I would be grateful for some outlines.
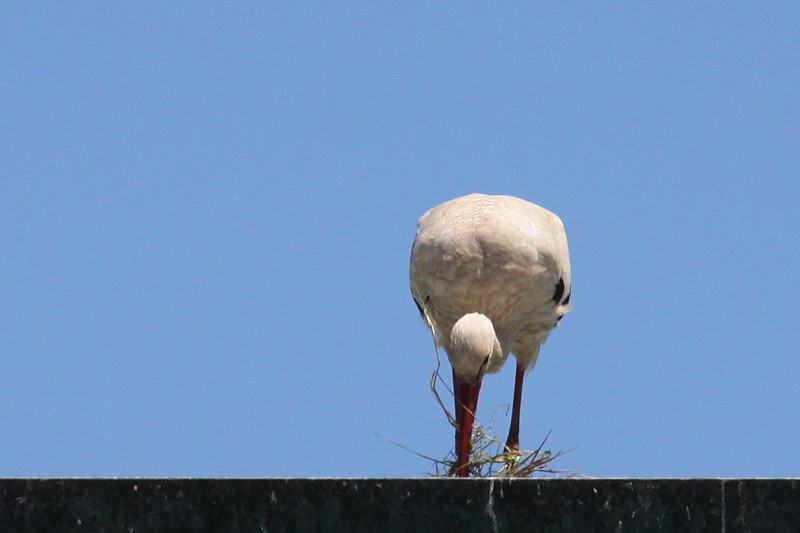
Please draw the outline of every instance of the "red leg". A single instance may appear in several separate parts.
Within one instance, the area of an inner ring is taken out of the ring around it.
[[[522,394],[523,382],[525,374],[525,367],[518,363],[516,367],[515,383],[511,422],[506,447],[515,451],[519,451],[519,434],[520,414]]]

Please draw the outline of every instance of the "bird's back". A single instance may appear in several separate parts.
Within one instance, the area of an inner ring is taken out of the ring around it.
[[[418,220],[418,229],[412,250],[410,272],[412,294],[431,322],[438,342],[444,345],[454,323],[467,313],[478,312],[490,318],[506,355],[510,351],[531,365],[535,362],[539,347],[559,319],[567,310],[571,284],[566,235],[560,219],[553,213],[537,205],[515,197],[472,194],[443,203],[427,212]]]

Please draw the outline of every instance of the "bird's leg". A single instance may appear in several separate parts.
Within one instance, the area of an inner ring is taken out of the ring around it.
[[[510,450],[515,451],[519,451],[519,434],[520,414],[522,394],[523,382],[525,374],[525,368],[522,364],[518,363],[516,367],[515,383],[511,422],[506,447]]]

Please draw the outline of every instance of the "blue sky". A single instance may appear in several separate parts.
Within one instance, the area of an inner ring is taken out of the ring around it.
[[[575,449],[555,465],[598,476],[800,476],[800,359],[798,255],[800,180],[800,8],[789,2],[716,4],[674,3],[502,3],[420,2],[389,6],[376,3],[77,2],[15,2],[0,6],[0,143],[0,476],[418,476],[430,471],[429,463],[378,438],[376,433],[433,456],[444,457],[454,437],[427,387],[436,353],[408,293],[408,258],[418,216],[437,203],[471,192],[513,194],[558,212],[567,227],[572,255],[574,309],[551,336],[524,391],[522,447],[535,447],[551,428],[550,448]],[[506,435],[514,365],[484,382],[479,419],[495,413],[498,434]]]

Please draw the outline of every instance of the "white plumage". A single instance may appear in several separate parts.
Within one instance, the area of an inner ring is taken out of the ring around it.
[[[518,359],[512,427],[509,436],[509,447],[518,449],[519,402],[524,373],[535,365],[541,345],[559,320],[568,310],[571,291],[571,276],[566,234],[561,220],[553,213],[535,204],[515,197],[471,194],[444,203],[430,210],[420,217],[411,255],[410,276],[412,294],[421,312],[433,330],[436,342],[446,350],[453,369],[456,391],[465,383],[476,387],[474,402],[484,373],[498,372],[511,352]],[[457,399],[457,407],[471,404],[471,398]]]

